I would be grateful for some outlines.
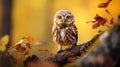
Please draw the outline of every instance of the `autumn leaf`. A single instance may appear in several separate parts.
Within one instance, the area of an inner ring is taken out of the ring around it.
[[[6,45],[8,44],[9,40],[9,35],[4,35],[0,40],[0,51],[5,51],[6,49]]]
[[[31,42],[35,39],[31,36],[26,36],[21,39],[25,39],[29,42]]]
[[[31,36],[28,36],[26,39],[30,42],[31,42],[35,39]]]
[[[108,1],[104,3],[100,3],[98,6],[98,8],[107,8],[109,4],[112,0],[108,0]]]
[[[16,46],[16,50],[19,52],[23,53],[24,52],[26,48],[21,46],[21,44],[20,44]]]
[[[112,14],[106,9],[105,12],[106,12],[110,15]]]
[[[114,24],[114,21],[112,17],[110,20],[110,24]]]
[[[28,57],[29,54],[29,52],[31,48],[31,43],[33,41],[33,37],[29,36],[21,38],[15,45],[12,45],[8,48],[8,53],[11,53],[7,55],[11,60],[13,60],[13,62],[15,62],[15,60],[14,59],[16,59],[16,58],[19,59],[23,57],[25,57],[25,58]],[[12,55],[17,54],[18,56],[16,56],[15,58],[14,57],[12,57]],[[11,56],[10,54],[12,54]],[[13,53],[14,52],[14,53]]]
[[[100,26],[100,23],[95,23],[94,25],[93,23],[92,29],[95,29]]]
[[[94,29],[95,29],[100,26],[102,25],[103,27],[104,25],[107,21],[106,19],[102,17],[97,14],[96,14],[95,18],[94,16],[95,22],[92,27]]]
[[[10,45],[9,51],[11,49],[15,49],[19,52],[23,53],[27,48],[31,49],[31,43],[29,43],[33,41],[33,37],[29,36],[26,37],[24,37],[18,41],[15,45],[11,46]],[[27,42],[26,40],[27,38]]]
[[[106,19],[102,17],[97,14],[96,15],[94,19],[97,21],[95,22],[102,24],[100,25],[104,25],[107,21]]]
[[[95,29],[101,26],[101,25],[104,26],[107,21],[108,20],[102,17],[97,14],[96,15],[94,18],[96,20],[86,22],[89,23],[93,23],[92,28],[93,29]],[[103,8],[107,8],[109,4],[112,0],[107,0],[106,2],[102,3],[101,2],[98,6],[98,8]],[[105,9],[105,13],[106,12],[110,15],[111,15],[112,19],[111,17],[110,24],[113,24],[114,23],[113,18],[111,14],[107,9]]]

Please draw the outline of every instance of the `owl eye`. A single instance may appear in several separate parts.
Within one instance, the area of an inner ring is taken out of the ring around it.
[[[71,17],[72,16],[67,16],[66,19],[70,19]]]
[[[57,16],[58,20],[59,19],[63,18],[61,16]]]

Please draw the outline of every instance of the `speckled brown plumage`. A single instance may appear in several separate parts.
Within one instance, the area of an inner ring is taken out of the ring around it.
[[[54,41],[56,42],[60,45],[60,49],[61,51],[63,44],[65,46],[69,46],[69,48],[72,48],[74,45],[75,47],[78,39],[78,33],[75,23],[74,25],[75,22],[73,14],[69,11],[65,10],[61,10],[63,11],[58,11],[55,16],[54,19],[54,23],[52,32]]]

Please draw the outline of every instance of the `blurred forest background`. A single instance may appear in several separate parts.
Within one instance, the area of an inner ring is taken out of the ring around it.
[[[103,17],[108,18],[111,16],[105,12],[104,9],[101,9],[97,7],[98,4],[102,2],[106,2],[106,0],[68,0],[0,0],[0,37],[1,37],[7,34],[10,36],[10,41],[8,45],[6,47],[13,45],[20,39],[25,36],[33,36],[35,40],[33,41],[41,41],[46,42],[46,44],[39,47],[37,46],[33,46],[33,49],[31,50],[31,54],[44,55],[44,53],[40,53],[37,49],[47,49],[53,53],[56,53],[58,49],[58,45],[55,45],[57,44],[53,42],[51,32],[53,24],[53,18],[56,11],[61,10],[69,10],[74,14],[76,21],[76,25],[78,29],[79,34],[78,43],[79,44],[86,42],[92,38],[99,30],[106,30],[107,28],[106,26],[100,27],[94,30],[92,29],[91,24],[86,24],[86,21],[93,20],[95,15],[98,14]],[[114,18],[116,18],[120,12],[120,0],[112,0],[112,1],[109,6],[107,8]],[[4,57],[4,55],[3,55],[5,51],[0,51],[0,64],[4,65],[0,67],[11,67],[7,65],[10,65],[8,58]]]

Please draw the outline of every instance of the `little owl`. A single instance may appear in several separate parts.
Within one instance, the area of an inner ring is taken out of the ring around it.
[[[75,19],[73,15],[70,11],[66,10],[62,10],[57,12],[56,13],[54,17],[54,23],[52,31],[53,36],[53,40],[59,44],[60,46],[60,50],[59,48],[60,52],[62,50],[62,46],[68,46],[69,49],[70,47],[70,49],[75,46],[76,46],[78,38],[78,33],[75,23]]]

